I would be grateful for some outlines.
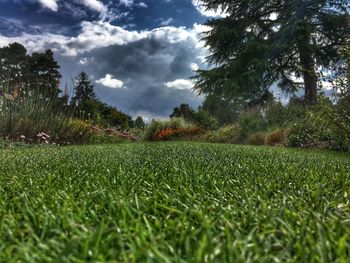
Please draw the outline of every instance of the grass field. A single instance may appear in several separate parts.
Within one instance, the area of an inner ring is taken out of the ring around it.
[[[338,153],[242,146],[182,143],[165,143],[141,144],[10,150],[0,150],[0,262],[45,262],[49,261],[68,262],[234,262],[347,262],[350,257],[350,156]]]

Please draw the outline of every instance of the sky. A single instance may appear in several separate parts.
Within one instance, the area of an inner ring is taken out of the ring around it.
[[[190,78],[198,68],[209,68],[205,61],[208,51],[200,40],[204,31],[208,30],[203,24],[208,18],[216,17],[220,14],[210,11],[205,11],[198,0],[38,0],[0,0],[0,47],[5,46],[12,42],[21,42],[30,52],[40,52],[49,48],[54,51],[56,59],[61,66],[62,86],[68,85],[72,88],[72,79],[83,70],[91,77],[96,93],[100,99],[135,117],[141,115],[147,120],[154,118],[167,118],[174,108],[185,102],[196,109],[204,99],[193,91],[193,83]]]

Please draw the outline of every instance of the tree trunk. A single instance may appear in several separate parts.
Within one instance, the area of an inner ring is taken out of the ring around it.
[[[318,80],[315,69],[315,61],[313,57],[313,51],[311,47],[311,37],[310,26],[307,21],[307,17],[308,1],[304,0],[298,0],[296,8],[296,15],[299,22],[298,42],[298,46],[300,58],[300,62],[301,70],[303,74],[305,94],[305,101],[307,106],[311,106],[317,103],[317,82]]]
[[[317,83],[318,79],[315,70],[315,63],[312,54],[308,49],[306,46],[300,48],[300,61],[302,69],[304,82],[305,96],[305,101],[307,105],[307,106],[311,106],[317,103]]]

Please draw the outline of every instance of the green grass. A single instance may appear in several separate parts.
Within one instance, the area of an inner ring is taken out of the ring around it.
[[[242,146],[184,143],[155,143],[151,144],[125,144],[121,145],[7,150],[0,150],[0,262],[87,262],[284,262],[348,262],[350,255],[350,156],[338,153]]]

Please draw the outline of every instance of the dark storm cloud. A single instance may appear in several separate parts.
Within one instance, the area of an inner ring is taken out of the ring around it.
[[[107,88],[100,84],[94,83],[96,91],[99,97],[109,103],[116,106],[134,116],[141,114],[152,117],[168,117],[174,107],[182,103],[187,103],[194,107],[200,106],[201,98],[194,94],[192,90],[182,89],[178,89],[175,87],[168,87],[164,84],[179,79],[186,79],[190,77],[194,74],[190,65],[194,63],[201,64],[199,56],[203,53],[202,49],[198,48],[195,39],[189,37],[182,41],[175,43],[170,43],[168,38],[159,38],[149,37],[123,46],[117,45],[110,46],[93,50],[75,57],[60,57],[62,68],[74,75],[83,70],[93,77],[94,81],[101,79],[107,74],[111,74],[115,78],[124,82],[124,87],[120,89]]]
[[[198,106],[202,100],[190,90],[192,83],[188,78],[193,75],[192,69],[201,66],[201,59],[205,51],[198,45],[197,28],[193,27],[194,23],[201,23],[205,20],[193,5],[192,0],[178,0],[174,1],[164,0],[139,0],[129,1],[91,0],[54,1],[58,6],[51,7],[42,3],[51,1],[27,0],[0,0],[0,47],[16,41],[25,45],[30,52],[39,51],[49,48],[53,49],[56,57],[61,66],[62,79],[63,86],[66,82],[71,83],[71,79],[81,71],[85,71],[92,77],[98,96],[104,101],[113,105],[134,116],[141,114],[147,118],[160,117],[168,117],[174,107],[182,103],[187,103],[194,107]],[[160,28],[167,25],[173,26]]]

